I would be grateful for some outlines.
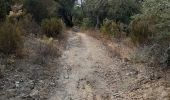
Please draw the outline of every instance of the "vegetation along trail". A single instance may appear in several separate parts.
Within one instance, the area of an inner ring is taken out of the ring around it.
[[[0,0],[0,100],[170,100],[170,17],[170,0]]]

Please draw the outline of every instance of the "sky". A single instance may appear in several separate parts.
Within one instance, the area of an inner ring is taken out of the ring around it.
[[[78,0],[78,3],[81,4],[81,0]]]

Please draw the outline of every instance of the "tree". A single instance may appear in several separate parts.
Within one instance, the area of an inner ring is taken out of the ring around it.
[[[105,18],[113,20],[117,22],[121,22],[126,24],[130,24],[129,23],[131,19],[131,15],[132,16],[140,12],[140,4],[139,0],[83,0],[81,4],[82,10],[84,14],[84,16],[89,18],[96,28],[99,28]]]
[[[159,33],[166,35],[170,35],[170,25],[169,27],[170,23],[170,0],[145,0],[143,3],[141,11],[142,13],[135,16],[134,15],[134,19],[141,19],[145,21],[152,21],[152,23],[150,23],[150,28],[152,25],[153,29],[155,29],[156,32]]]
[[[74,5],[76,0],[55,0],[57,3],[58,4],[57,9],[57,13],[59,17],[63,19],[63,20],[67,26],[72,27],[73,25],[73,21],[72,23],[73,17],[73,13]]]
[[[142,41],[142,42],[147,40],[147,39],[151,40],[156,40],[156,42],[160,42],[160,40],[166,38],[167,40],[170,36],[170,4],[170,0],[147,0],[142,3],[141,14],[136,14],[138,15],[133,16],[133,22],[132,20],[130,27],[131,25],[131,33],[132,39],[138,42]]]
[[[109,3],[108,16],[111,20],[112,19],[116,20],[117,23],[119,21],[127,24],[130,22],[131,18],[131,16],[135,16],[133,15],[140,13],[140,6],[141,6],[139,1],[135,0],[109,0],[108,3],[109,1],[108,5]]]
[[[92,20],[90,21],[94,23],[93,24],[96,28],[100,28],[99,27],[101,23],[105,18],[107,14],[107,10],[108,0],[84,0],[84,2],[82,4],[83,9],[86,17],[87,17]]]
[[[81,25],[81,24],[83,20],[83,16],[84,18],[82,10],[83,9],[79,6],[75,6],[73,12],[73,23],[77,25]]]
[[[40,23],[42,20],[43,19],[47,18],[49,16],[48,13],[47,7],[45,5],[41,0],[25,0],[24,5],[24,7],[28,13],[32,14],[32,15],[36,22]]]
[[[0,0],[0,21],[2,21],[7,17],[5,16],[9,13],[10,9],[11,0]]]

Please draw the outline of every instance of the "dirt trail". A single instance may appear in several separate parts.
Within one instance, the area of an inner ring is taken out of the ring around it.
[[[52,94],[50,99],[48,100],[131,100],[132,98],[128,96],[130,92],[128,91],[134,91],[132,90],[138,89],[141,84],[146,84],[147,82],[135,67],[119,59],[115,56],[116,57],[111,58],[110,54],[102,43],[102,42],[98,40],[86,35],[82,33],[75,33],[71,32],[68,41],[67,49],[64,53],[60,60],[62,63],[63,67],[63,71],[58,82],[60,86],[56,89],[55,94]],[[134,98],[133,99],[136,100],[143,100],[142,96],[139,92],[140,97]]]
[[[100,42],[86,35],[81,33],[76,33],[78,34],[69,34],[71,35],[68,41],[69,45],[68,43],[67,49],[64,54],[61,60],[62,61],[64,66],[63,73],[61,76],[62,77],[61,82],[62,85],[63,83],[64,90],[60,91],[59,89],[58,94],[57,94],[49,100],[52,100],[62,100],[84,100],[82,99],[91,100],[95,100],[95,98],[100,98],[100,95],[106,93],[106,92],[109,93],[110,91],[107,87],[105,81],[94,74],[96,66],[97,68],[99,64],[100,63],[106,66],[108,66],[113,63],[112,62],[111,58],[109,57],[107,53],[104,49],[105,49]]]

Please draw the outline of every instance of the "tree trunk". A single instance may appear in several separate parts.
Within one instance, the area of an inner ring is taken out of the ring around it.
[[[96,18],[96,24],[95,29],[98,30],[100,25],[100,20],[98,15]]]
[[[71,27],[73,27],[72,17],[71,13],[70,13],[63,9],[60,9],[60,12],[61,16],[60,16],[63,20],[66,25],[66,26]]]
[[[71,27],[73,27],[72,16],[70,15],[68,16],[64,16],[64,21],[66,25],[66,26]]]

